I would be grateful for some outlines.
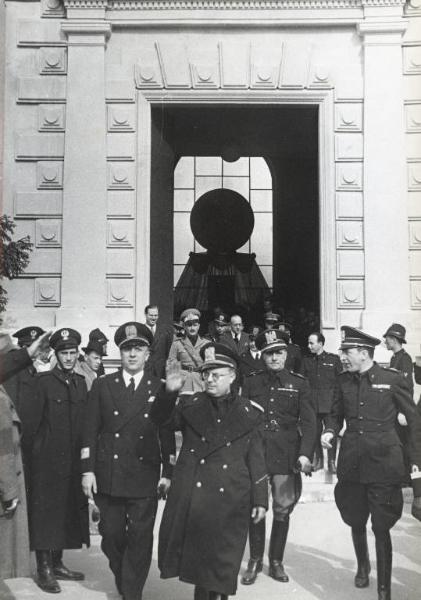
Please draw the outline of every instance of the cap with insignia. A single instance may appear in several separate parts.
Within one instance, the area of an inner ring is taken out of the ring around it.
[[[109,341],[105,334],[98,328],[96,328],[89,333],[89,342],[93,341],[102,344],[104,344]]]
[[[395,323],[393,323],[388,329],[384,335],[383,334],[384,339],[386,337],[394,337],[400,341],[402,343],[407,343],[405,338],[406,336],[406,331],[405,327],[399,324]]]
[[[257,347],[262,353],[270,351],[277,349],[287,349],[288,342],[288,338],[285,332],[279,330],[275,330],[266,330],[259,334],[256,338],[255,342]]]
[[[197,321],[200,319],[201,315],[200,311],[198,309],[194,308],[188,308],[181,313],[180,318],[180,322],[184,323],[187,321]]]
[[[138,322],[127,322],[119,327],[115,332],[114,341],[116,345],[120,348],[123,346],[132,345],[143,345],[150,346],[153,341],[153,334],[147,326]]]
[[[182,331],[184,328],[182,323],[177,321],[174,321],[173,324],[174,329],[177,331]]]
[[[227,315],[226,315],[223,313],[222,312],[219,316],[214,319],[214,323],[217,325],[226,326],[228,325]]]
[[[229,367],[237,369],[238,365],[236,354],[229,348],[222,344],[210,342],[200,348],[200,354],[204,362],[203,363],[200,368],[201,371],[214,368],[223,367]]]
[[[81,341],[81,336],[79,332],[71,328],[62,328],[53,333],[49,341],[50,347],[54,349],[56,352],[67,349],[76,348],[80,345]]]
[[[104,343],[99,341],[89,340],[87,346],[82,348],[82,350],[85,354],[89,354],[91,352],[96,352],[98,355],[103,356],[107,356],[107,355],[104,348]]]
[[[13,337],[17,338],[18,345],[22,347],[29,346],[45,332],[43,329],[37,326],[33,326],[29,327],[26,327],[19,330],[13,334]]]
[[[340,348],[342,350],[357,347],[374,348],[381,343],[381,340],[367,334],[355,328],[348,326],[342,326],[341,328],[342,340]]]
[[[280,316],[279,314],[271,312],[267,312],[264,316],[264,321],[270,323],[277,323],[279,322],[281,317]]]
[[[286,322],[280,322],[279,321],[278,326],[281,331],[292,331],[292,326],[290,323]]]

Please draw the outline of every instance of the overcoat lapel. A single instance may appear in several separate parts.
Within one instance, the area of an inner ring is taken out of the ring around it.
[[[133,398],[129,398],[125,384],[120,370],[114,378],[109,381],[109,386],[114,405],[119,413],[114,429],[116,431],[120,429],[125,425],[136,415],[143,409],[147,408],[150,384],[147,379],[147,375],[144,374],[134,394]]]

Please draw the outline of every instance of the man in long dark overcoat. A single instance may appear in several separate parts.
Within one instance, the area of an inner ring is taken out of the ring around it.
[[[267,478],[261,434],[257,428],[262,411],[230,389],[236,376],[238,357],[225,345],[209,342],[201,351],[203,362],[201,369],[206,391],[182,395],[177,406],[158,398],[154,404],[151,415],[156,422],[166,422],[168,418],[173,428],[182,431],[183,442],[160,527],[158,560],[162,578],[177,577],[181,580],[195,585],[194,600],[222,600],[236,592],[238,574],[247,538],[248,523],[251,515],[255,522],[263,518],[267,507]],[[167,389],[181,389],[181,373],[167,371]]]
[[[87,402],[87,389],[84,377],[74,372],[81,337],[78,332],[70,328],[62,328],[54,333],[50,340],[50,346],[54,349],[57,362],[53,371],[39,373],[32,415],[30,442],[31,459],[30,468],[29,522],[31,547],[36,553],[38,577],[37,583],[45,592],[56,593],[60,591],[58,580],[80,580],[85,577],[82,573],[71,571],[62,563],[63,549],[77,549],[84,544],[89,545],[88,504],[81,487],[80,454],[82,428],[85,418]]]
[[[257,403],[265,414],[261,424],[267,469],[270,477],[272,495],[273,521],[269,548],[270,576],[279,582],[289,582],[283,566],[283,559],[289,528],[290,515],[301,495],[301,471],[309,475],[311,471],[311,462],[316,436],[316,419],[309,386],[307,379],[285,368],[289,338],[286,332],[274,329],[261,332],[256,339],[256,346],[261,351],[265,365],[265,370],[245,379],[242,389],[242,396]],[[258,523],[250,522],[250,558],[247,569],[242,578],[242,583],[246,585],[253,584],[262,568],[265,545],[265,520]]]
[[[174,446],[173,435],[159,429],[150,417],[150,410],[156,395],[162,394],[167,398],[161,380],[144,370],[153,338],[151,331],[146,325],[136,322],[127,322],[116,330],[114,340],[120,351],[122,366],[121,370],[96,379],[90,391],[88,412],[81,455],[83,475],[82,483],[85,494],[95,500],[101,515],[99,530],[102,537],[101,547],[108,560],[115,579],[116,587],[126,600],[140,600],[152,559],[153,531],[157,507],[158,485],[164,494],[169,485],[171,473],[170,455]],[[161,481],[161,464],[163,465]]]
[[[377,563],[377,587],[379,600],[391,600],[392,543],[389,531],[402,515],[403,499],[401,486],[405,476],[404,456],[395,425],[398,412],[404,413],[407,421],[410,439],[410,456],[414,496],[413,515],[420,519],[421,499],[421,420],[404,377],[398,371],[381,367],[373,361],[374,349],[381,341],[355,328],[342,326],[341,358],[345,371],[338,377],[339,392],[333,403],[331,414],[327,418],[326,429],[322,436],[322,444],[329,449],[333,438],[342,429],[344,420],[347,426],[338,456],[338,482],[335,488],[335,500],[344,522],[351,527],[358,568],[354,580],[355,587],[362,588],[369,586],[370,563],[368,554],[366,526],[370,514],[375,539]]]

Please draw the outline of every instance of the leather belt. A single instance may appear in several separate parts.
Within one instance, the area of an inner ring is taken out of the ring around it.
[[[185,365],[181,364],[182,370],[186,371],[191,372],[195,371],[195,367],[194,367],[191,365]]]
[[[389,424],[381,423],[366,422],[357,421],[347,424],[347,429],[346,431],[354,433],[377,432],[395,432],[395,427]]]

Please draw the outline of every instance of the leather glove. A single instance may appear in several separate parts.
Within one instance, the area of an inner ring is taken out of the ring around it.
[[[326,432],[321,435],[321,444],[323,448],[331,449],[332,448],[332,444],[331,443],[335,435],[331,432]]]
[[[163,477],[159,480],[157,489],[158,499],[161,499],[166,500],[169,489],[171,485],[171,480],[167,478]]]
[[[297,471],[301,471],[301,472],[305,473],[306,476],[312,476],[312,465],[310,460],[305,456],[300,456],[297,461],[296,465]]]
[[[19,499],[18,498],[14,498],[8,501],[2,501],[2,505],[4,514],[5,519],[12,519],[16,511],[17,507],[19,503]]]

